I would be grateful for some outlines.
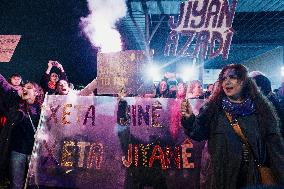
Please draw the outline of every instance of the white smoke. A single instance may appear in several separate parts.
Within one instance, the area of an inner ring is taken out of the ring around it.
[[[90,13],[87,17],[81,18],[81,22],[82,28],[84,32],[89,39],[92,44],[97,47],[100,47],[101,52],[116,52],[122,50],[122,46],[121,37],[119,33],[116,29],[115,24],[119,19],[125,16],[127,12],[127,8],[124,0],[88,0],[88,6]]]

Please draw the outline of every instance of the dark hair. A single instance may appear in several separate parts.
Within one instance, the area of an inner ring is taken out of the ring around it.
[[[171,87],[172,86],[176,86],[178,84],[177,80],[168,79],[167,84],[169,87],[170,89]]]
[[[271,83],[269,79],[266,76],[262,75],[257,75],[254,77],[253,78],[255,81],[257,86],[260,87],[261,92],[266,96],[272,91],[271,87]]]
[[[22,76],[18,73],[15,73],[13,74],[9,77],[8,81],[11,85],[11,79],[14,77],[20,77],[21,79],[20,85],[24,85],[23,84]]]
[[[70,83],[69,83],[67,79],[62,79],[58,78],[60,79],[56,82],[56,89],[57,87],[58,86],[60,81],[66,81],[68,83],[68,87]]]
[[[53,66],[50,71],[50,76],[52,73],[56,73],[58,76],[58,78],[60,78],[62,74],[60,69],[56,67]]]
[[[20,74],[16,73],[15,73],[11,75],[10,78],[14,77],[18,77],[22,78]]]
[[[213,115],[213,114],[218,111],[216,110],[222,108],[222,98],[226,96],[223,90],[222,85],[222,79],[224,74],[226,70],[230,69],[234,69],[237,75],[237,78],[244,82],[243,83],[242,96],[251,98],[254,101],[256,109],[260,122],[266,124],[270,124],[271,118],[273,117],[277,120],[279,120],[275,110],[267,98],[262,95],[257,88],[256,84],[255,83],[252,79],[248,77],[248,72],[245,66],[244,66],[240,64],[231,64],[224,67],[219,75],[219,82],[217,85],[216,91],[210,96],[208,101],[207,101],[206,105],[209,106],[208,111],[207,113]]]
[[[58,95],[59,94],[58,90],[58,86],[61,80],[62,81],[66,81],[68,85],[69,88],[70,86],[70,84],[67,79],[60,79],[59,77],[59,79],[56,83],[55,95]]]

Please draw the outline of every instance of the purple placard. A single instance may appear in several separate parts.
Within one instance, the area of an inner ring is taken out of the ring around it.
[[[28,173],[29,185],[65,187],[72,188],[135,188],[139,186],[154,187],[158,185],[170,188],[181,188],[185,185],[189,188],[199,188],[199,180],[200,160],[203,143],[195,142],[186,137],[180,124],[180,100],[170,99],[124,98],[128,104],[128,125],[117,123],[118,99],[114,97],[90,97],[68,96],[47,96],[39,129],[36,135],[36,140]],[[203,101],[195,100],[191,103],[198,108]]]

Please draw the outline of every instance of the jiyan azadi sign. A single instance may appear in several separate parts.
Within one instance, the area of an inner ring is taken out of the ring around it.
[[[171,30],[163,53],[167,56],[171,54],[175,56],[189,56],[194,58],[196,57],[204,60],[208,54],[209,59],[216,57],[220,54],[222,54],[222,59],[227,59],[234,31],[232,27],[233,20],[237,3],[237,0],[233,0],[232,5],[229,4],[228,0],[188,0],[190,1],[181,3],[180,8],[180,14],[176,23],[174,20],[174,16],[170,17],[169,23]],[[185,43],[179,44],[180,36],[186,39]]]

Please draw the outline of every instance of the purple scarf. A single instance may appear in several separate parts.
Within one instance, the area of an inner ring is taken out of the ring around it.
[[[246,98],[242,103],[234,103],[230,101],[229,100],[227,97],[224,97],[222,100],[222,106],[223,110],[231,114],[233,119],[235,119],[240,116],[244,116],[253,114],[255,111],[255,107],[254,103],[250,98]]]

